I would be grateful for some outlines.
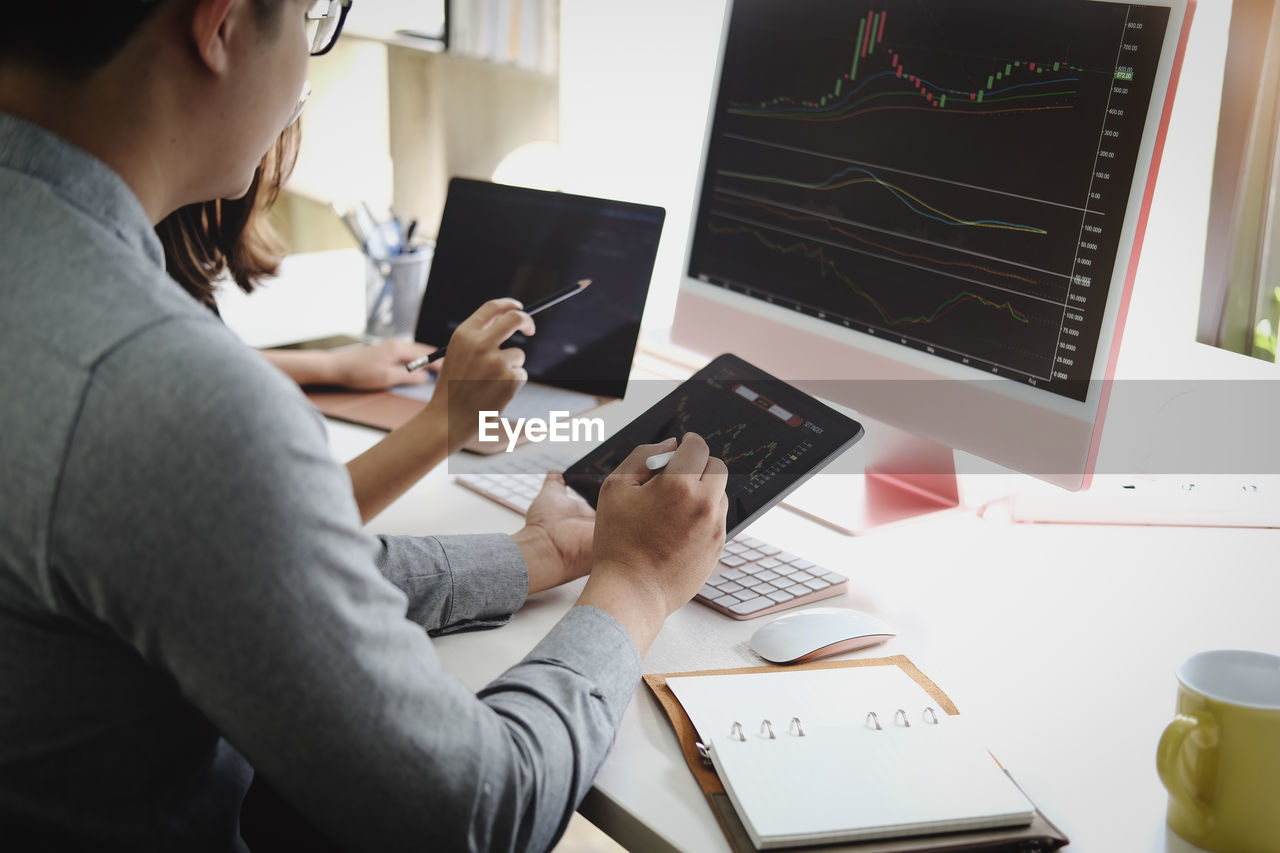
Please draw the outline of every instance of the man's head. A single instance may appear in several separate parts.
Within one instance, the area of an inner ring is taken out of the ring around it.
[[[237,197],[247,191],[260,160],[294,112],[303,85],[310,46],[306,34],[306,16],[313,0],[74,0],[52,4],[28,0],[7,11],[0,32],[0,109],[18,114],[58,132],[105,160],[128,180],[154,220],[183,205],[208,199]]]

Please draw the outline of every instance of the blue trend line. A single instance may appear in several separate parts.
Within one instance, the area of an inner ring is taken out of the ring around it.
[[[1021,88],[1071,82],[1079,82],[1079,78],[1058,78],[1036,81],[1008,86],[1002,89],[992,90],[986,93],[985,97],[1000,94]]]

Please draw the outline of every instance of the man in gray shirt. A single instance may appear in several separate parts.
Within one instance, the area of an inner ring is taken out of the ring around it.
[[[153,225],[182,204],[243,193],[263,152],[290,117],[311,51],[333,36],[336,18],[306,23],[307,13],[345,15],[346,0],[126,0],[20,5],[0,30],[0,841],[34,840],[37,849],[240,850],[240,803],[255,770],[262,771],[301,813],[339,844],[354,849],[541,849],[552,845],[593,779],[638,680],[641,658],[669,613],[692,596],[709,573],[724,541],[725,468],[696,436],[686,436],[664,474],[646,472],[643,456],[675,445],[639,447],[603,488],[592,545],[552,478],[523,532],[510,536],[373,537],[362,531],[349,476],[329,455],[322,423],[293,384],[246,348],[167,277]],[[427,634],[501,625],[530,593],[591,571],[580,600],[522,662],[475,696],[442,667]],[[499,342],[529,320],[511,304],[491,303],[451,339],[449,362],[518,380],[523,371]]]

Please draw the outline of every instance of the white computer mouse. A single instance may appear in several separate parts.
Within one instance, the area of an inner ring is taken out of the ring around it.
[[[820,607],[783,615],[758,629],[751,637],[751,647],[763,658],[773,663],[797,663],[863,648],[885,642],[897,634],[885,622],[867,613],[851,609],[834,607]]]

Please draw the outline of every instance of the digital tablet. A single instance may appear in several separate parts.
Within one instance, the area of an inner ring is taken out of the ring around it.
[[[712,455],[723,459],[729,470],[727,536],[730,540],[763,513],[857,442],[864,434],[863,426],[800,390],[733,355],[727,353],[716,358],[679,387],[566,470],[564,480],[595,508],[602,482],[639,444],[655,443],[693,431],[706,440]]]

